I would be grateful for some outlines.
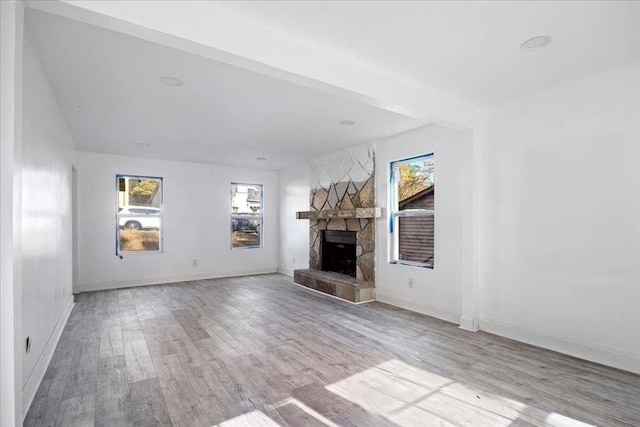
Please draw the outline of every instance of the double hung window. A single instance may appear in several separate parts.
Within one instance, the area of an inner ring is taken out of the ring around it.
[[[433,268],[434,264],[435,210],[435,184],[434,157],[432,153],[396,161],[391,163],[390,197],[390,218],[391,262],[410,265]]]

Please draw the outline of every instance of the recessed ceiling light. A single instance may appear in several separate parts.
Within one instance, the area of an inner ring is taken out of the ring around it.
[[[151,144],[142,142],[138,142],[137,145],[143,147],[147,147],[151,146]]]
[[[343,120],[339,122],[341,124],[339,125],[347,126],[351,126],[355,124],[355,122],[351,120]]]
[[[527,40],[521,44],[521,50],[526,51],[532,51],[541,49],[546,47],[552,42],[552,38],[550,36],[542,35],[543,36],[538,36],[531,38]]]
[[[183,86],[183,81],[178,78],[170,76],[165,76],[160,78],[161,81],[168,86],[177,87]]]
[[[264,157],[259,157],[255,159],[258,161],[265,161],[268,159]]]

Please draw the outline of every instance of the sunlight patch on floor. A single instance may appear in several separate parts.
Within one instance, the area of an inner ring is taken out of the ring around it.
[[[280,408],[287,405],[294,405],[297,409],[302,411],[312,418],[325,425],[329,427],[339,427],[339,426],[321,414],[306,405],[298,400],[294,398],[289,398],[285,400],[274,406],[276,408]]]
[[[554,427],[594,427],[590,424],[584,423],[568,417],[555,413],[550,413],[546,418],[546,423]]]
[[[509,426],[516,420],[529,422],[535,425],[550,425],[555,427],[576,426],[587,426],[589,425],[555,413],[550,414],[538,409],[529,407],[521,402],[473,389],[450,379],[410,365],[398,360],[391,360],[324,387],[338,396],[356,404],[372,413],[380,415],[401,426],[448,425],[487,426]],[[528,414],[522,414],[526,408]]]
[[[262,412],[257,410],[236,417],[223,422],[218,425],[220,427],[279,427],[279,424],[274,421]]]

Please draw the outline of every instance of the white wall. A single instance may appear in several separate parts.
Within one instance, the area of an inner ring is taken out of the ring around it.
[[[483,238],[481,247],[483,261],[480,294],[481,329],[640,373],[640,317],[638,313],[640,298],[640,166],[640,63],[628,67],[611,70],[552,89],[502,107],[493,113],[488,124],[488,147],[482,167],[487,184],[482,196]]]
[[[214,165],[131,157],[85,152],[79,152],[79,286],[82,291],[216,277],[273,272],[277,271],[278,253],[278,172],[247,169]],[[121,260],[115,254],[116,174],[134,174],[163,177],[164,193],[164,216],[163,223],[164,253],[140,253],[127,255]],[[231,182],[263,184],[264,206],[263,249],[230,249],[230,186]],[[198,260],[198,266],[193,266],[193,259]]]
[[[23,28],[23,3],[15,1],[1,1],[0,6],[0,175],[0,426],[11,426],[20,424],[22,408],[21,397],[21,340],[20,326],[21,320],[20,309],[21,305],[19,273],[15,274],[20,268],[20,257],[16,247],[19,243],[19,212],[15,206],[21,195],[19,186],[20,178],[19,159],[21,150],[22,72]]]
[[[26,410],[40,382],[73,304],[72,287],[72,254],[71,175],[75,152],[74,142],[41,66],[35,50],[29,39],[25,36],[23,71],[23,119],[21,227],[22,291],[22,344],[28,335],[31,340],[31,351],[26,355],[21,344],[23,400]]]
[[[383,216],[377,220],[376,263],[377,272],[376,295],[377,300],[457,323],[460,321],[461,309],[462,246],[462,224],[463,202],[461,189],[464,134],[436,125],[430,125],[420,129],[391,137],[378,142],[376,154],[376,179],[377,205],[384,207]],[[434,268],[430,269],[389,263],[388,223],[388,189],[390,162],[432,152],[434,153],[437,188],[435,203],[435,243]],[[409,287],[409,278],[413,279],[413,288]]]
[[[309,211],[310,183],[310,166],[307,161],[293,167],[280,171],[279,180],[280,208],[280,225],[279,272],[292,276],[294,269],[306,269],[309,265],[309,220],[296,220],[296,211]]]

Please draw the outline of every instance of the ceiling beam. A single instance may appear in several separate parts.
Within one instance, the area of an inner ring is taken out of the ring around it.
[[[476,124],[476,110],[450,94],[383,72],[348,55],[287,34],[249,18],[219,2],[181,1],[120,1],[64,0],[48,1],[28,0],[26,6],[144,39],[265,75],[425,121],[463,130],[474,128]]]

